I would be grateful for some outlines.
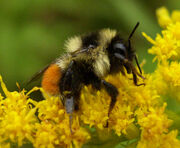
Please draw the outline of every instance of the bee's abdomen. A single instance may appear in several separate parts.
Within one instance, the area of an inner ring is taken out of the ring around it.
[[[42,80],[42,87],[45,91],[51,95],[58,95],[60,93],[59,86],[60,80],[62,75],[61,72],[61,68],[56,64],[52,64],[52,66],[51,64],[45,72],[44,72]]]

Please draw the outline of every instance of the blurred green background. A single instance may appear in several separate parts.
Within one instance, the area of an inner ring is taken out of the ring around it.
[[[63,51],[63,45],[65,40],[69,37],[87,32],[96,30],[107,27],[120,30],[125,39],[129,35],[137,21],[140,21],[140,26],[133,37],[132,41],[135,49],[137,50],[140,61],[147,58],[147,62],[143,69],[147,72],[152,72],[155,64],[151,64],[152,56],[147,54],[147,50],[151,45],[142,37],[141,32],[143,31],[154,38],[157,32],[158,34],[161,29],[157,23],[155,13],[156,9],[162,6],[166,6],[170,11],[174,9],[180,9],[180,0],[10,0],[12,1],[2,0],[0,2],[0,72],[10,91],[11,90],[17,90],[16,82],[22,83],[28,80],[34,73],[38,71],[44,66],[57,57],[60,56]],[[29,88],[35,85],[33,83]]]

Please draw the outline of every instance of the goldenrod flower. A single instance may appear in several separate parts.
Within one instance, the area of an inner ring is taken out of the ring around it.
[[[178,134],[177,131],[177,130],[173,131],[172,131],[167,134],[161,134],[159,137],[153,138],[150,140],[142,140],[138,143],[137,148],[178,148],[180,147],[180,143],[178,139],[176,138]]]
[[[77,115],[74,118],[72,127],[73,135],[70,131],[69,120],[69,116],[65,112],[65,110],[59,98],[60,97],[49,97],[41,88],[41,90],[46,98],[44,101],[38,102],[34,101],[27,96],[34,91],[40,89],[36,87],[27,93],[23,90],[19,92],[15,91],[13,92],[9,92],[6,87],[0,76],[0,82],[3,90],[7,98],[3,98],[0,94],[0,142],[3,147],[10,147],[10,141],[19,145],[17,146],[22,146],[26,142],[31,142],[36,147],[47,147],[52,148],[50,147],[60,146],[67,147],[71,148],[73,143],[77,148],[81,147],[84,142],[90,138],[89,133],[82,127],[80,127],[79,118]],[[42,121],[39,122],[35,114],[38,108],[38,118]],[[33,104],[36,107],[32,107]]]
[[[153,44],[154,46],[148,50],[148,52],[154,55],[156,55],[154,59],[153,60],[154,62],[157,58],[159,62],[170,59],[179,58],[180,54],[179,56],[179,51],[178,51],[180,47],[180,45],[173,36],[172,32],[166,31],[168,30],[166,30],[162,32],[162,36],[159,34],[157,34],[157,36],[155,40],[154,40],[149,37],[144,33],[143,32],[143,36],[145,36],[147,40]]]
[[[18,146],[22,146],[22,145],[25,140],[30,140],[28,141],[33,142],[34,140],[32,135],[33,135],[35,128],[35,122],[37,122],[37,118],[34,114],[37,108],[38,107],[32,108],[31,104],[28,103],[33,103],[33,105],[36,105],[36,102],[27,97],[29,93],[25,93],[24,89],[20,92],[15,91],[13,92],[9,92],[6,87],[0,75],[0,80],[1,86],[7,98],[3,99],[0,96],[0,143],[4,143],[4,145],[8,145],[10,144],[6,141],[12,140],[11,141],[18,144]],[[35,88],[31,90],[31,92],[37,89]]]
[[[166,7],[162,7],[158,9],[157,9],[156,13],[159,25],[163,28],[165,28],[172,24],[173,23],[180,22],[180,11],[176,10],[174,10],[170,16],[169,12]]]
[[[36,132],[34,144],[35,147],[46,147],[46,146],[50,148],[57,146],[67,147],[68,148],[72,148],[72,144],[73,144],[78,148],[80,148],[90,137],[89,133],[82,127],[80,125],[79,121],[79,117],[76,115],[73,116],[72,133],[71,133],[70,129],[69,120],[69,116],[66,114],[65,109],[59,97],[58,96],[56,97],[50,96],[45,92],[41,89],[42,92],[45,98],[46,99],[40,102],[39,101],[38,116],[41,121],[40,123],[37,123],[35,127],[37,131]]]
[[[158,34],[157,35],[155,39],[156,40],[154,40],[144,33],[143,34],[143,35],[148,41],[154,45],[154,46],[147,51],[151,54],[156,55],[153,61],[154,61],[157,59],[161,62],[170,59],[180,59],[180,22],[177,21],[180,20],[180,12],[178,11],[174,11],[172,14],[172,19],[169,15],[168,10],[164,7],[163,7],[157,10],[157,12],[158,20],[161,26],[167,27],[162,31],[162,35]]]
[[[157,9],[156,13],[158,20],[159,25],[163,28],[166,28],[171,22],[172,24],[172,20],[167,9],[164,7],[160,7],[162,8]]]
[[[136,113],[137,115],[138,120],[138,124],[140,125],[142,130],[142,134],[141,135],[143,139],[147,139],[149,140],[159,138],[161,134],[167,133],[168,132],[168,128],[170,125],[172,121],[167,118],[167,115],[164,114],[164,109],[165,111],[166,104],[164,104],[163,107],[159,108],[160,107],[155,108],[151,107],[149,108],[143,107],[138,109]]]
[[[158,9],[157,12],[159,22],[162,22],[159,24],[166,24],[165,26],[165,30],[162,31],[162,37],[159,33],[154,41],[153,39],[152,39],[144,33],[143,34],[149,42],[151,42],[154,46],[148,50],[149,53],[154,54],[155,54],[155,56],[154,60],[158,59],[159,63],[158,62],[158,67],[154,74],[152,74],[154,85],[157,88],[153,88],[157,90],[158,90],[158,94],[163,95],[167,95],[167,93],[173,97],[179,100],[180,100],[180,63],[177,61],[171,61],[173,62],[168,61],[169,59],[173,60],[180,59],[180,11],[173,11],[171,16],[170,18],[168,10],[164,7]],[[171,21],[170,23],[166,23],[165,17],[166,18],[168,17]]]
[[[80,108],[81,112],[80,116],[84,123],[90,125],[90,127],[94,126],[100,129],[104,129],[105,125],[107,124],[108,116],[108,111],[110,102],[110,98],[107,93],[106,93],[104,89],[101,93],[101,91],[94,91],[94,89],[90,86],[88,87],[84,87],[84,89],[82,91],[80,101]]]
[[[42,122],[37,124],[36,126],[37,130],[35,137],[36,137],[34,143],[33,143],[35,147],[49,147],[47,148],[56,147],[64,147],[71,148],[73,147],[72,144],[76,145],[74,146],[78,148],[79,148],[84,144],[86,140],[90,138],[89,134],[86,131],[86,130],[81,127],[80,127],[78,119],[77,119],[78,117],[74,119],[74,124],[72,128],[76,131],[72,134],[69,131],[69,120],[67,116],[67,118],[62,121],[63,122],[56,123],[46,120],[48,121],[42,121]]]
[[[158,60],[157,68],[154,73],[151,74],[151,78],[152,90],[156,90],[158,95],[162,96],[166,96],[166,95],[179,99],[180,93],[179,81],[180,79],[180,65],[178,61],[168,61],[171,60],[176,60],[180,58],[180,31],[179,33],[180,27],[180,11],[174,11],[170,17],[168,10],[164,7],[158,9],[157,12],[158,21],[160,25],[166,29],[162,31],[162,36],[158,33],[155,41],[144,33],[143,34],[148,41],[154,45],[147,51],[155,56],[154,60]],[[180,142],[177,138],[177,131],[175,130],[169,132],[168,129],[170,126],[172,121],[168,119],[164,112],[166,104],[161,107],[155,107],[140,109],[136,112],[138,117],[138,122],[142,130],[141,139],[136,147],[141,148],[159,148],[157,147],[166,148],[176,148],[180,147]]]

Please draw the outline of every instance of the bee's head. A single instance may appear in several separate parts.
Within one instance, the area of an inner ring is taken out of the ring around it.
[[[135,56],[135,54],[134,50],[132,50],[130,41],[129,39],[128,43],[124,43],[120,41],[117,40],[117,41],[113,43],[112,48],[114,56],[118,59],[116,60],[120,60],[122,62],[128,62],[126,61],[132,62]]]
[[[123,65],[127,71],[127,73],[131,73],[136,76],[137,75],[143,78],[141,74],[142,74],[142,72],[138,62],[137,57],[134,50],[132,49],[131,44],[131,40],[130,40],[132,36],[137,28],[139,24],[139,22],[138,22],[129,36],[127,41],[126,42],[119,38],[118,36],[114,38],[111,44],[111,53],[112,51],[111,55],[115,58],[112,59],[116,59],[114,61],[118,63],[122,63],[120,64]],[[139,73],[136,69],[133,64],[133,60],[135,59],[137,65],[139,70]]]

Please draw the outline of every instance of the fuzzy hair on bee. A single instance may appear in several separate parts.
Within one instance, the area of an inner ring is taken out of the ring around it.
[[[59,95],[61,100],[62,100],[66,110],[70,117],[70,127],[72,120],[72,113],[79,108],[78,104],[81,90],[83,86],[91,84],[96,90],[105,89],[111,98],[111,101],[109,111],[109,115],[116,102],[116,99],[119,93],[116,87],[103,79],[108,75],[120,72],[125,75],[124,69],[128,73],[133,75],[133,80],[135,85],[139,86],[145,84],[137,84],[137,76],[143,78],[141,70],[134,50],[132,50],[131,44],[130,40],[135,31],[139,24],[137,23],[127,40],[123,39],[120,35],[116,30],[107,29],[103,29],[95,32],[90,33],[80,36],[76,36],[67,40],[65,44],[66,53],[58,58],[43,70],[34,76],[30,81],[35,79],[38,75],[43,74],[42,81],[42,87],[50,96]],[[135,60],[139,69],[139,73],[133,64],[133,60]]]

